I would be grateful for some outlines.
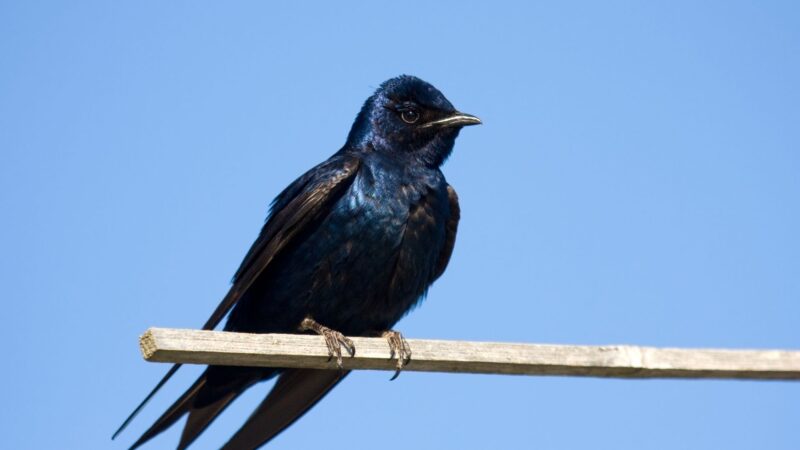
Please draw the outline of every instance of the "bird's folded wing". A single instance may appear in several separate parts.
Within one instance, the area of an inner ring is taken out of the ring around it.
[[[231,309],[241,296],[264,271],[279,253],[289,246],[295,236],[315,226],[328,215],[332,206],[350,186],[360,165],[360,159],[340,157],[331,159],[309,171],[279,195],[274,202],[272,211],[259,236],[252,246],[235,275],[231,289],[207,321],[202,329],[213,329]]]
[[[438,279],[444,272],[450,260],[455,244],[458,225],[460,218],[460,208],[456,192],[452,186],[448,185],[447,188],[450,211],[450,215],[446,224],[445,233],[445,242],[439,256],[432,281]]]
[[[232,287],[204,325],[203,330],[214,329],[259,276],[263,273],[279,253],[291,245],[296,236],[314,228],[327,216],[335,203],[351,185],[360,165],[360,159],[342,155],[333,157],[309,171],[293,183],[277,197],[272,206],[272,210],[258,238],[252,246],[234,277]],[[179,368],[181,364],[175,364],[128,417],[114,434],[112,440],[123,430],[160,388],[164,385]]]

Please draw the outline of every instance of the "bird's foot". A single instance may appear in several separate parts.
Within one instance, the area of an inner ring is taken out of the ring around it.
[[[315,321],[312,318],[308,317],[301,322],[299,329],[302,331],[313,331],[324,337],[328,349],[329,361],[335,356],[339,370],[343,368],[342,359],[342,347],[345,348],[352,358],[355,354],[355,347],[352,341],[341,333],[324,326]]]
[[[395,357],[397,357],[396,372],[390,380],[394,380],[398,377],[404,366],[410,362],[412,353],[409,344],[400,332],[392,330],[389,330],[382,333],[382,337],[387,339],[390,349],[390,359]]]

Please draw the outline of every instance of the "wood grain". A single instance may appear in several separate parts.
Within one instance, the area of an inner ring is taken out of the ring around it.
[[[624,345],[590,346],[480,342],[408,339],[412,352],[412,359],[404,370],[413,371],[530,375],[558,375],[627,378],[703,378],[769,380],[800,380],[800,351],[661,348]],[[150,328],[140,338],[141,351],[147,361],[193,364],[310,368],[336,368],[335,362],[329,360],[323,337],[309,335],[253,334],[178,329]],[[344,369],[394,370],[395,364],[389,357],[389,347],[385,339],[352,337],[357,355],[344,358]]]

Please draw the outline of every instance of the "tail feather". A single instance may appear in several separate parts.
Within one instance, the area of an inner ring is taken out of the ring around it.
[[[165,411],[156,421],[128,450],[133,450],[145,443],[168,428],[183,416],[187,412],[190,410],[196,397],[206,382],[205,374],[196,380],[194,384]]]
[[[250,450],[255,449],[265,444],[298,419],[321,399],[347,375],[349,371],[303,369],[285,369],[280,376],[272,390],[233,437],[223,446],[221,450]]]
[[[174,364],[166,374],[150,392],[140,403],[125,420],[112,436],[113,441],[129,424],[138,414],[149,401],[160,389],[177,371],[181,366],[181,364]]]
[[[270,369],[245,367],[209,366],[188,390],[165,411],[147,431],[128,449],[133,450],[145,443],[171,426],[187,413],[189,414],[187,421],[184,426],[178,450],[184,450],[211,424],[216,417],[224,411],[240,394],[257,382],[274,376],[275,370]]]
[[[183,430],[180,442],[177,448],[179,450],[185,450],[211,423],[227,406],[244,391],[244,389],[236,391],[232,391],[208,405],[198,408],[192,408],[190,409],[188,418]]]

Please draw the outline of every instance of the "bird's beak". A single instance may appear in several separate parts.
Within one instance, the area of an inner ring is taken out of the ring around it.
[[[477,125],[483,122],[476,116],[456,111],[451,115],[441,119],[426,123],[422,126],[423,128],[436,127],[440,128],[451,127],[460,127],[472,125]]]

